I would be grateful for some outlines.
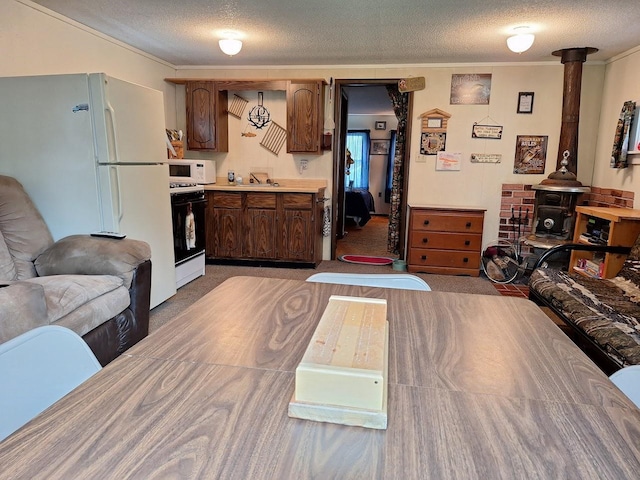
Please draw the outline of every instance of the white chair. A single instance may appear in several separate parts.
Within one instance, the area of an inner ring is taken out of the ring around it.
[[[410,274],[361,274],[339,273],[322,272],[309,276],[306,281],[311,282],[331,283],[336,284],[353,285],[388,288],[427,291],[431,291],[430,287],[425,281],[418,277]]]
[[[640,407],[640,365],[631,365],[623,368],[612,374],[609,378],[639,409]]]
[[[101,365],[83,339],[72,330],[58,326],[43,326],[27,332],[0,345],[0,442],[101,369]]]

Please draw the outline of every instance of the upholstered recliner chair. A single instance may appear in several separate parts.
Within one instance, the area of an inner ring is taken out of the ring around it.
[[[85,340],[101,364],[105,365],[148,334],[151,275],[150,246],[139,240],[101,238],[88,235],[73,235],[54,242],[48,228],[39,212],[19,182],[13,178],[0,175],[0,344],[33,328],[45,325],[59,325],[73,330]]]

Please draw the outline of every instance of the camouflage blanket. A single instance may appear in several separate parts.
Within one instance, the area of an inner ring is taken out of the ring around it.
[[[640,287],[640,261],[628,258],[621,272],[613,279],[595,279],[554,269],[537,269],[532,274],[528,286],[565,316],[572,323],[583,331],[612,358],[624,365],[640,364]]]

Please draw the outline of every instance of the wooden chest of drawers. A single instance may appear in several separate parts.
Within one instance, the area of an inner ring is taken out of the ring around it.
[[[480,268],[484,214],[485,209],[448,208],[442,207],[411,207],[410,216],[408,242],[408,271],[439,274],[479,276]]]

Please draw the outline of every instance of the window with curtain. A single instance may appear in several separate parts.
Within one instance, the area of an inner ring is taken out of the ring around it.
[[[350,154],[353,161],[352,165],[346,165],[346,169],[350,173],[346,174],[345,185],[347,188],[368,190],[369,184],[369,160],[370,130],[349,130],[347,133],[346,146]]]

